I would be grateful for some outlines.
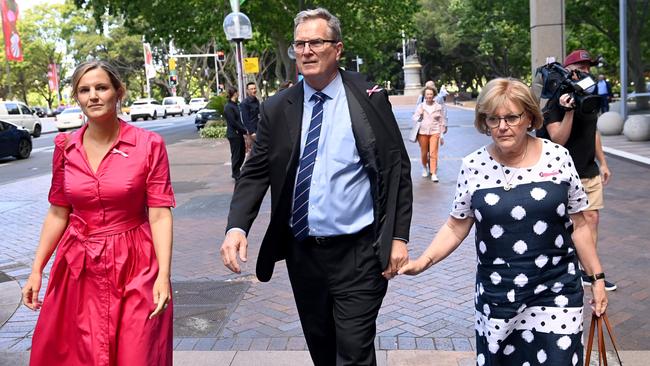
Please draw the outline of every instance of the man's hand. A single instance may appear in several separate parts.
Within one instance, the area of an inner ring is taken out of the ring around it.
[[[603,185],[607,185],[611,177],[611,173],[607,165],[608,164],[601,164],[599,168],[600,168],[600,172],[602,183]]]
[[[389,263],[387,267],[382,274],[385,278],[389,280],[397,275],[398,270],[409,261],[407,246],[405,242],[397,239],[393,239]]]
[[[232,230],[226,236],[220,250],[221,255],[224,265],[232,271],[239,274],[241,271],[237,258],[237,254],[242,262],[247,262],[247,240],[244,234],[240,231]]]

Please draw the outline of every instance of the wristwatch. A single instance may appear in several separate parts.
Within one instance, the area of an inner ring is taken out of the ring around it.
[[[603,272],[595,274],[591,275],[588,275],[588,276],[591,280],[595,282],[596,281],[602,279],[604,280],[605,278],[605,273]]]

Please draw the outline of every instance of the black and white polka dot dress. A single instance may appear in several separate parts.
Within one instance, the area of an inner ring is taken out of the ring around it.
[[[492,158],[484,147],[465,157],[459,174],[456,194],[451,215],[460,219],[471,217],[475,218],[476,232],[477,268],[475,300],[477,365],[515,365],[519,366],[548,365],[583,365],[582,323],[583,293],[579,275],[577,255],[571,238],[572,228],[569,215],[587,208],[587,198],[568,151],[561,146],[543,139],[541,158],[535,166],[527,168],[513,168],[501,165]]]

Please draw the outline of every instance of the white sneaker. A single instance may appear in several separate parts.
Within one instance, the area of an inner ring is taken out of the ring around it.
[[[431,174],[431,181],[434,182],[438,182],[439,180],[436,174]]]
[[[427,176],[428,178],[429,174],[428,168],[424,167],[422,168],[422,172],[421,176],[426,178]]]

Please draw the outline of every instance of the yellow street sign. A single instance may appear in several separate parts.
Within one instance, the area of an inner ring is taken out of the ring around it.
[[[256,57],[252,57],[250,58],[244,58],[244,69],[245,73],[249,74],[258,73],[259,71],[259,59]]]
[[[169,67],[170,71],[176,69],[176,58],[171,57],[170,59],[169,57]]]

